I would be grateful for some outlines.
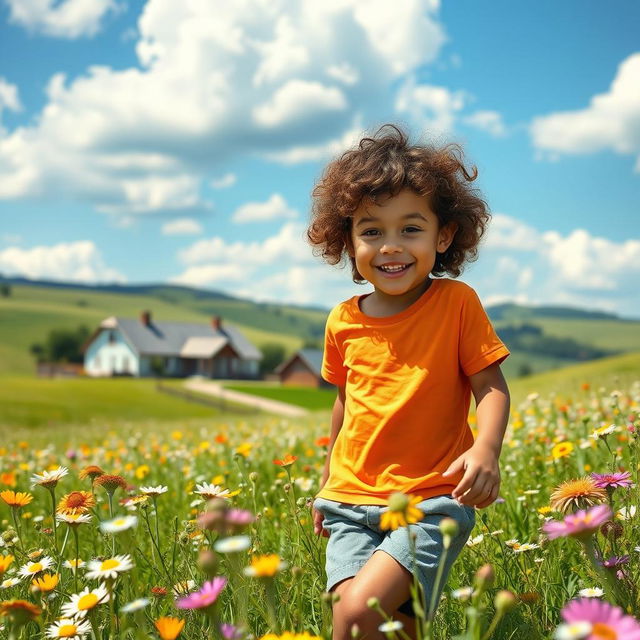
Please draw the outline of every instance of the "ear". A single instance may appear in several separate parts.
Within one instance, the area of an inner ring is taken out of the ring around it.
[[[454,222],[450,222],[439,230],[438,235],[437,252],[444,253],[448,249],[452,242],[458,229],[458,223]]]

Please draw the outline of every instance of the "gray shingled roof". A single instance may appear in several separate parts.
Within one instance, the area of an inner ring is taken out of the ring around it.
[[[138,319],[116,317],[117,325],[129,343],[139,354],[150,355],[179,356],[181,351],[188,339],[195,337],[210,338],[225,337],[243,359],[261,359],[263,354],[253,345],[235,328],[224,324],[219,332],[210,325],[204,324],[173,322],[156,322],[152,320],[150,326],[146,326]]]
[[[310,368],[312,372],[318,376],[321,376],[321,370],[323,355],[323,351],[318,349],[301,349],[288,359],[279,365],[273,372],[277,373],[281,372],[295,357],[300,357],[306,365]]]

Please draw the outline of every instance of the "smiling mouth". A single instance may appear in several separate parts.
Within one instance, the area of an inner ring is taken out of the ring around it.
[[[399,273],[408,269],[413,263],[409,264],[403,264],[385,265],[377,266],[377,270],[378,269],[386,273]]]

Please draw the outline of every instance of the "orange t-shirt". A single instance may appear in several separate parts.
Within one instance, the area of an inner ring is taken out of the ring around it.
[[[390,494],[397,491],[426,498],[451,492],[462,478],[462,472],[444,479],[441,475],[456,458],[474,443],[468,420],[471,390],[468,377],[497,362],[502,362],[510,353],[497,336],[474,290],[463,282],[446,279],[434,279],[424,295],[402,312],[388,317],[369,317],[359,309],[359,299],[365,296],[355,296],[335,307],[327,318],[322,375],[328,382],[345,387],[344,421],[332,449],[329,479],[316,496],[345,503],[385,505]]]

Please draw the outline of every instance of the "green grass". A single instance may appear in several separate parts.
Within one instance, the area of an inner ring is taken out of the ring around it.
[[[226,388],[261,397],[279,401],[302,407],[314,411],[331,409],[333,405],[336,395],[335,389],[318,389],[306,387],[288,386],[274,386],[266,384],[224,384]]]

